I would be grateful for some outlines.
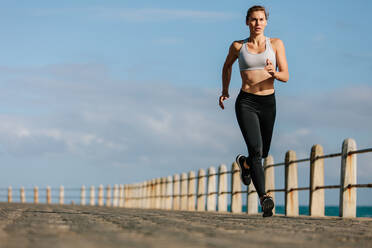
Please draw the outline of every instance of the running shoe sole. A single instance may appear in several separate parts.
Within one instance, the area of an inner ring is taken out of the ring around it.
[[[251,183],[251,179],[250,177],[249,182],[250,183],[246,184],[243,178],[243,165],[241,165],[239,161],[240,157],[244,156],[240,154],[238,155],[237,155],[236,159],[236,163],[237,163],[240,169],[240,173],[241,181],[244,183],[242,184],[249,185]]]
[[[271,217],[273,214],[272,210],[274,207],[274,203],[271,197],[268,197],[263,200],[262,205],[263,217]]]

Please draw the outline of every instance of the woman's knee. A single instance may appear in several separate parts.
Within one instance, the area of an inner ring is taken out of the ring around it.
[[[253,165],[253,166],[257,164],[261,164],[262,158],[262,150],[257,150],[253,152],[248,153],[250,154],[249,155],[247,163]]]

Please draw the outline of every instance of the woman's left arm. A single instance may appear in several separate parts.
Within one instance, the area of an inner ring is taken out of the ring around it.
[[[288,66],[286,57],[285,52],[285,48],[283,43],[280,39],[276,39],[274,46],[275,46],[276,50],[276,57],[278,69],[279,70],[274,72],[273,77],[278,80],[283,82],[287,82],[289,78]]]

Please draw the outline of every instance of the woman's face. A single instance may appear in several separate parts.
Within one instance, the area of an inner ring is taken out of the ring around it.
[[[250,31],[250,32],[257,35],[263,33],[265,28],[267,24],[267,22],[264,11],[255,11],[253,12],[252,12],[247,22],[248,27],[249,25]]]

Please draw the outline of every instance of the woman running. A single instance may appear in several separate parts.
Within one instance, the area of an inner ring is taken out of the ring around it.
[[[246,17],[246,25],[249,26],[250,35],[247,39],[243,40],[234,41],[230,47],[222,72],[222,94],[219,99],[219,106],[224,109],[223,101],[230,97],[228,91],[231,78],[231,72],[233,63],[238,59],[239,63],[240,73],[242,80],[242,86],[235,103],[235,110],[237,119],[248,150],[248,157],[239,154],[236,158],[236,162],[240,168],[242,182],[248,186],[252,180],[258,194],[264,217],[272,216],[272,210],[274,207],[274,203],[271,197],[266,194],[264,172],[262,164],[262,159],[268,156],[274,126],[276,111],[276,106],[274,84],[275,79],[283,82],[287,82],[289,78],[288,67],[286,59],[284,44],[279,38],[269,38],[264,36],[264,31],[267,24],[268,14],[263,6],[253,6],[248,11]]]

